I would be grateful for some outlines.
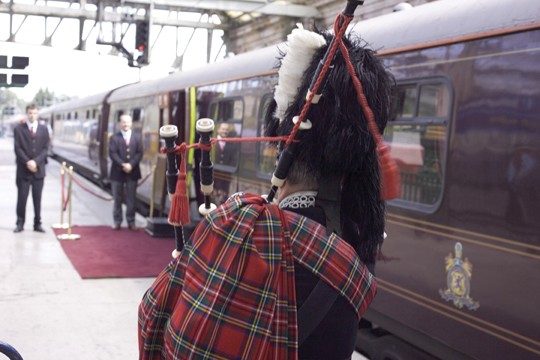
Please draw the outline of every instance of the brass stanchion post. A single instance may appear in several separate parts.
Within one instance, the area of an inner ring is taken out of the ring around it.
[[[152,171],[152,181],[151,190],[150,203],[149,218],[152,219],[153,219],[154,207],[155,185],[155,173],[156,165],[153,165],[152,168],[151,173]]]
[[[80,235],[72,233],[72,194],[73,172],[73,168],[71,165],[68,169],[69,180],[68,185],[68,230],[67,234],[62,234],[57,236],[58,240],[76,240],[80,239]]]
[[[64,222],[64,211],[65,213],[64,204],[64,178],[66,171],[67,165],[66,167],[66,162],[62,162],[60,171],[61,179],[61,196],[60,194],[61,203],[60,210],[61,208],[60,215],[60,221],[59,223],[55,223],[50,226],[54,229],[66,229],[68,228],[68,224]]]

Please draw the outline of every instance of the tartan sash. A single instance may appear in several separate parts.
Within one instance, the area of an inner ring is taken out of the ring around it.
[[[158,277],[144,296],[139,308],[139,341],[140,359],[297,359],[298,345],[294,267],[295,260],[310,270],[347,298],[360,317],[373,299],[376,289],[375,280],[350,246],[335,234],[327,236],[325,228],[315,222],[295,213],[280,210],[276,205],[268,204],[260,196],[247,194],[234,196],[203,219],[194,232],[179,258],[173,260]]]

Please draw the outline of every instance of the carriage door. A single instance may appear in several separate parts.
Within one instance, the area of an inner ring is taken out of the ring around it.
[[[187,108],[186,103],[186,91],[181,90],[179,91],[174,91],[169,93],[169,97],[168,116],[168,124],[177,126],[179,134],[179,142],[189,141],[188,136],[189,129],[186,125],[186,112]],[[162,124],[166,124],[166,121],[160,122]],[[160,118],[162,117],[161,110],[160,111]]]

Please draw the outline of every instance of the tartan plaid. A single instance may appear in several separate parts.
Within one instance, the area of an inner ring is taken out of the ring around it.
[[[234,195],[215,211],[211,213],[198,225],[179,258],[173,260],[158,277],[144,296],[139,308],[139,341],[140,359],[298,359],[294,264],[295,260],[316,274],[345,297],[356,310],[358,317],[363,314],[375,295],[376,289],[375,280],[350,246],[335,234],[327,236],[325,228],[313,221],[295,213],[280,210],[276,205],[267,204],[259,195]]]

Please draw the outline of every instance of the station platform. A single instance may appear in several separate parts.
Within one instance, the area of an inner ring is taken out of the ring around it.
[[[60,200],[60,164],[50,158],[47,168],[42,200],[42,222],[45,233],[32,232],[33,207],[30,195],[27,205],[27,219],[24,232],[13,234],[16,218],[15,212],[17,192],[15,182],[15,161],[12,138],[0,138],[0,187],[1,191],[0,216],[0,340],[9,343],[19,351],[25,360],[32,359],[50,360],[67,359],[87,360],[138,359],[137,334],[137,308],[144,292],[151,284],[154,278],[88,279],[81,278],[66,255],[51,228],[51,224],[59,222]],[[77,225],[112,225],[112,202],[104,201],[75,187],[73,194],[73,223]],[[136,226],[145,227],[145,219],[137,215]],[[365,359],[360,354],[354,353],[353,360]]]

